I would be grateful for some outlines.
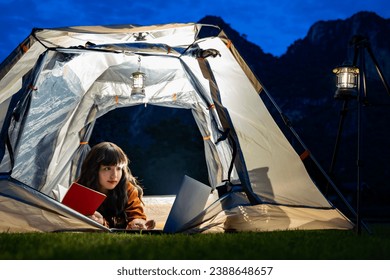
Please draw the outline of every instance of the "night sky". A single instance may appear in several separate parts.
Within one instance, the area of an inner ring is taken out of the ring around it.
[[[47,0],[0,0],[0,32],[1,36],[0,45],[0,63],[21,42],[28,36],[34,27],[43,28],[86,25],[125,24],[152,25],[152,24],[197,22],[206,15],[219,16],[234,29],[240,33],[246,35],[248,40],[260,46],[265,52],[278,56],[284,53],[295,40],[304,38],[311,26],[319,20],[328,20],[345,19],[360,11],[372,11],[385,18],[390,18],[390,1],[386,0],[255,0],[240,1],[228,0],[206,1],[202,0],[194,1],[183,0],[179,1],[160,1],[156,0],[138,1],[119,0],[115,1]]]

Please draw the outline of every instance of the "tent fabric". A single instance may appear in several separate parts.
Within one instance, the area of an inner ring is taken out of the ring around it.
[[[70,229],[80,231],[109,231],[107,229],[88,218],[67,207],[63,207],[60,203],[33,189],[10,178],[4,177],[0,179],[0,232],[21,232],[44,231],[48,232],[57,231],[67,231]]]
[[[197,227],[189,228],[185,231],[193,233],[202,232],[206,233],[217,232],[264,231],[274,231],[284,229],[305,230],[324,229],[351,229],[351,223],[346,222],[346,218],[341,212],[336,209],[323,209],[303,207],[291,207],[280,205],[264,204],[250,205],[245,203],[246,197],[241,193],[232,193],[222,199],[222,203],[215,203],[207,208],[198,218],[199,223]]]
[[[299,157],[282,133],[259,96],[262,86],[223,31],[215,26],[188,23],[147,26],[86,26],[51,29],[34,29],[31,35],[0,65],[0,122],[1,128],[0,151],[0,173],[9,174],[10,181],[5,178],[0,187],[0,197],[5,206],[0,223],[0,230],[27,231],[31,230],[46,231],[63,230],[68,222],[69,230],[84,227],[102,228],[92,224],[85,225],[85,218],[75,215],[66,223],[55,221],[56,214],[61,221],[65,206],[54,201],[54,192],[61,186],[68,186],[77,177],[78,167],[89,147],[83,143],[87,143],[96,119],[117,108],[140,105],[145,106],[155,105],[190,110],[204,140],[204,149],[210,185],[214,191],[228,181],[233,185],[240,186],[242,195],[241,204],[237,205],[230,199],[217,198],[197,220],[198,229],[209,232],[219,228],[226,230],[269,230],[297,228],[352,228],[353,224],[328,202],[311,179]],[[145,73],[145,96],[131,94],[132,88],[131,73],[139,70]],[[30,216],[47,214],[45,203],[51,204],[50,219],[29,226]],[[240,217],[244,211],[255,225],[247,226]],[[29,191],[15,191],[14,195],[6,194],[12,189],[19,189],[23,185],[28,186]],[[263,219],[264,208],[272,217],[273,225]],[[215,31],[213,35],[201,36],[203,29]],[[34,200],[35,193],[42,203],[20,203]],[[25,214],[10,222],[18,211]],[[225,221],[214,225],[208,222],[217,219]],[[282,216],[278,212],[289,213]]]
[[[345,221],[348,220],[338,209],[323,209],[303,207],[296,207],[266,204],[250,205],[245,195],[239,192],[234,192],[220,198],[214,193],[210,194],[209,199],[204,211],[188,223],[183,232],[188,233],[210,233],[227,232],[254,231],[270,231],[290,229],[298,230],[331,229],[341,229],[346,230],[351,229],[352,224]],[[172,206],[175,196],[147,196],[145,202],[147,215],[152,217],[156,220],[157,228],[162,229]]]

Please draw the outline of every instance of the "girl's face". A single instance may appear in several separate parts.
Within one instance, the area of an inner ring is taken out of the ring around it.
[[[109,166],[105,165],[101,165],[99,169],[98,175],[99,179],[99,191],[103,192],[104,193],[108,193],[109,190],[113,190],[116,187],[120,180],[122,176],[123,170],[123,165],[111,165]]]

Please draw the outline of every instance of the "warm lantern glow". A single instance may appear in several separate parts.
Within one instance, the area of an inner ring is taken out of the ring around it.
[[[143,72],[137,71],[133,73],[132,74],[132,78],[133,82],[132,87],[132,95],[136,94],[140,94],[144,95],[145,94],[144,85],[145,79],[145,75]]]
[[[334,69],[333,68],[333,73],[335,73],[337,78],[336,83],[337,89],[334,97],[338,99],[352,98],[357,96],[358,78],[359,70],[357,67],[353,66],[342,66]]]
[[[131,95],[140,95],[144,96],[145,94],[145,73],[144,73],[140,71],[141,67],[141,58],[139,55],[138,60],[138,69],[136,72],[132,73],[132,90]]]

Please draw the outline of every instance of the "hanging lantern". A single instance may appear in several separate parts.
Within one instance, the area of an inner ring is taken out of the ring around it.
[[[139,56],[138,60],[139,66],[137,71],[132,73],[131,80],[132,78],[132,88],[131,95],[145,95],[145,73],[141,72],[140,69],[141,63],[141,59]]]
[[[333,71],[336,75],[336,85],[337,89],[334,98],[339,99],[356,98],[358,89],[358,80],[359,68],[354,66],[344,65],[333,69]]]
[[[133,83],[132,86],[132,90],[131,94],[133,95],[136,94],[140,94],[144,95],[145,93],[144,85],[145,79],[145,75],[143,72],[137,71],[133,73],[132,74],[132,79]]]

